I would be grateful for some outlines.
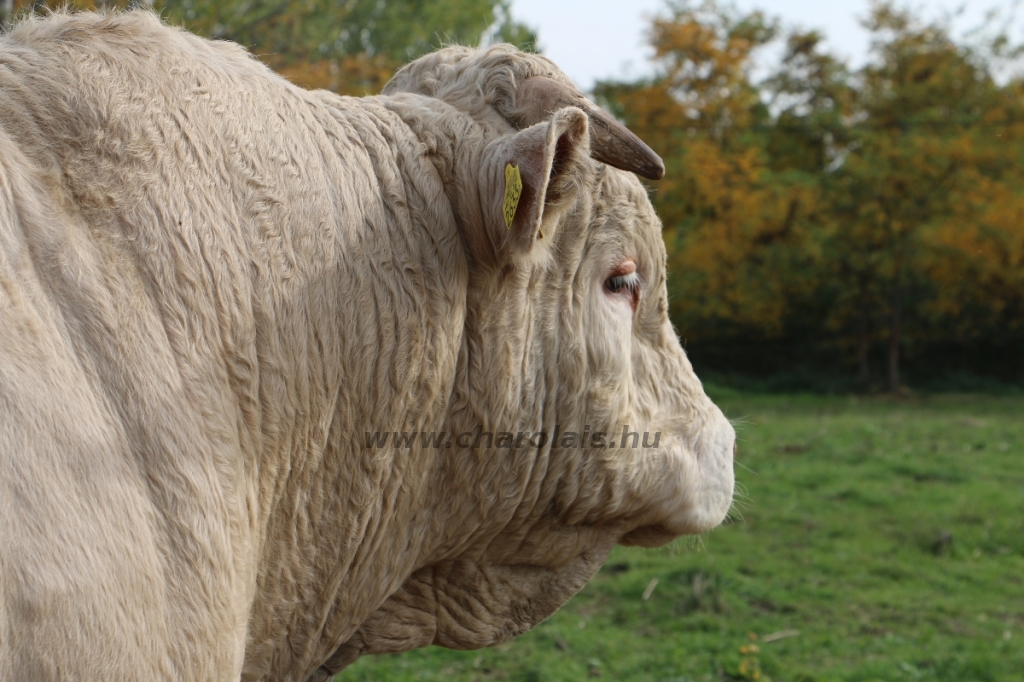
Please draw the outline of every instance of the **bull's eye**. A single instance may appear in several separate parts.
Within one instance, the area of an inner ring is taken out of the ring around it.
[[[618,293],[624,290],[634,294],[639,288],[639,279],[635,272],[628,275],[620,275],[609,277],[606,281],[606,288],[613,293]]]
[[[630,260],[621,265],[608,276],[604,283],[604,288],[607,294],[620,299],[625,299],[631,309],[635,311],[640,298],[641,288],[641,281],[637,273],[635,264]]]

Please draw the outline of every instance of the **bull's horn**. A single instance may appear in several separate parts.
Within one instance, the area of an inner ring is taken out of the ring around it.
[[[587,113],[590,123],[591,157],[614,167],[635,173],[649,179],[657,180],[663,177],[665,170],[663,161],[652,149],[633,133],[574,89],[551,78],[543,76],[534,76],[524,80],[517,91],[514,115],[520,127],[527,127],[547,119],[558,109],[568,106],[579,107]]]

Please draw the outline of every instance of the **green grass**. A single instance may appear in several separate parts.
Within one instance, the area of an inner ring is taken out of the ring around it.
[[[953,682],[1024,681],[1024,397],[933,396],[904,399],[750,395],[721,390],[711,392],[730,418],[738,420],[739,448],[737,474],[741,495],[733,518],[714,532],[658,550],[618,548],[595,579],[554,616],[514,642],[483,651],[457,652],[434,647],[399,655],[362,658],[337,680],[580,680],[598,676],[615,680],[743,680],[806,681],[939,680]],[[658,582],[646,602],[641,598],[654,579]]]

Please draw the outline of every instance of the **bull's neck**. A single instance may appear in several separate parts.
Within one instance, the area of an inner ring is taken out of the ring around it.
[[[269,665],[284,656],[312,660],[343,639],[395,588],[372,572],[384,562],[397,568],[392,580],[400,581],[402,563],[416,563],[415,548],[400,559],[380,555],[394,547],[407,548],[417,519],[424,521],[419,497],[435,463],[431,452],[376,448],[366,442],[375,434],[438,429],[451,393],[465,313],[466,267],[463,247],[437,174],[396,115],[371,102],[321,95],[334,140],[359,139],[363,147],[338,149],[344,163],[332,214],[289,227],[291,244],[307,238],[321,244],[289,279],[258,272],[254,308],[259,377],[259,463],[254,483],[263,506],[260,522],[260,571],[250,624],[250,650],[271,647]]]

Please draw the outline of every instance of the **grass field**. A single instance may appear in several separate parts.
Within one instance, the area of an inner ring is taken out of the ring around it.
[[[1024,681],[1024,397],[937,396],[901,399],[749,395],[711,390],[730,418],[738,420],[739,446],[737,477],[742,495],[732,521],[707,535],[658,550],[617,549],[597,577],[552,618],[512,643],[483,651],[457,652],[434,647],[399,655],[361,659],[336,680],[580,680],[596,677],[617,680],[679,680],[868,681],[873,680]]]

